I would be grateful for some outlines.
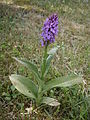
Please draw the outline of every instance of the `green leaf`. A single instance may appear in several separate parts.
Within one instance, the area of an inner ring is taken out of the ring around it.
[[[49,55],[46,60],[46,72],[45,70],[44,76],[47,74],[50,67],[51,60],[53,59],[53,55]]]
[[[58,46],[53,48],[47,53],[50,55],[54,55],[60,46]]]
[[[47,105],[53,106],[57,106],[61,104],[56,100],[56,99],[48,97],[43,97],[42,103],[49,104]]]
[[[13,57],[14,59],[26,67],[33,72],[36,77],[37,80],[37,77],[40,82],[40,76],[37,68],[36,65],[29,61],[25,59],[21,59],[21,60],[15,57]]]
[[[53,48],[48,52],[48,56],[46,60],[46,67],[44,75],[45,76],[48,72],[50,65],[51,62],[54,56],[54,55],[60,46],[58,46]]]
[[[83,78],[81,76],[71,75],[67,75],[69,76],[60,77],[52,80],[46,83],[43,89],[43,92],[45,92],[51,89],[51,88],[58,87],[69,87],[73,85],[78,84],[83,82]]]
[[[20,75],[13,74],[10,76],[9,77],[12,83],[18,91],[27,96],[32,98],[36,98],[38,93],[38,89],[36,85],[35,86],[34,82],[29,79],[25,77]]]

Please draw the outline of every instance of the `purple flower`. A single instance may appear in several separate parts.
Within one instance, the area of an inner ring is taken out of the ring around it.
[[[52,15],[48,18],[46,20],[42,29],[42,34],[41,35],[43,39],[41,40],[40,41],[42,46],[44,46],[45,44],[45,46],[51,43],[55,42],[55,36],[57,35],[58,31],[58,16],[55,14]]]

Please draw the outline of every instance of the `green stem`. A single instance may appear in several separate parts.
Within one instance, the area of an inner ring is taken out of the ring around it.
[[[40,106],[42,99],[43,95],[42,91],[43,89],[44,81],[41,81],[39,85],[38,96],[36,101],[38,106],[39,104]],[[44,80],[44,74],[46,69],[46,65],[47,53],[47,46],[45,46],[44,56],[42,66],[42,71],[40,72],[42,72],[41,76],[41,80]]]
[[[46,69],[46,65],[47,53],[47,46],[45,46],[44,56],[43,61],[42,70],[42,74],[41,78],[43,81],[44,77],[44,74]]]

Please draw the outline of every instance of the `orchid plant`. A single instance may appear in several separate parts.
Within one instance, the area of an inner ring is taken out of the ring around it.
[[[53,106],[58,106],[60,104],[56,99],[48,97],[45,96],[45,93],[51,89],[55,87],[69,87],[69,86],[81,83],[83,79],[81,76],[75,75],[70,75],[62,77],[61,77],[47,81],[45,77],[47,75],[50,65],[51,62],[55,54],[59,47],[59,46],[53,48],[49,51],[48,52],[48,47],[51,43],[55,42],[55,37],[58,33],[58,18],[57,14],[54,14],[47,18],[42,29],[42,35],[41,33],[42,39],[40,40],[42,47],[44,47],[45,48],[44,55],[41,66],[41,72],[39,72],[37,66],[33,63],[25,59],[21,59],[14,57],[13,58],[20,63],[29,69],[35,75],[36,81],[35,83],[32,79],[31,81],[30,78],[15,74],[13,74],[10,76],[9,77],[12,83],[18,91],[27,96],[31,98],[35,99],[37,105],[46,104]]]

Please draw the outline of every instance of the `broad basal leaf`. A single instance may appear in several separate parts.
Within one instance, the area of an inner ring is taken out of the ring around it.
[[[56,100],[56,99],[48,97],[43,97],[42,103],[49,104],[47,105],[53,106],[57,106],[61,104]]]
[[[35,86],[34,82],[29,79],[25,77],[20,75],[13,74],[10,76],[9,77],[12,83],[18,91],[27,96],[32,98],[36,98],[38,93],[38,89],[36,85]]]
[[[51,89],[51,88],[58,87],[68,87],[73,85],[78,84],[83,82],[83,78],[80,76],[73,75],[69,75],[69,76],[60,77],[52,80],[46,83],[43,89],[43,93],[44,92]]]
[[[26,67],[33,72],[37,79],[40,80],[40,76],[37,68],[36,65],[29,61],[25,59],[19,59],[15,57],[13,57],[14,59],[18,61],[18,62],[22,64]]]

